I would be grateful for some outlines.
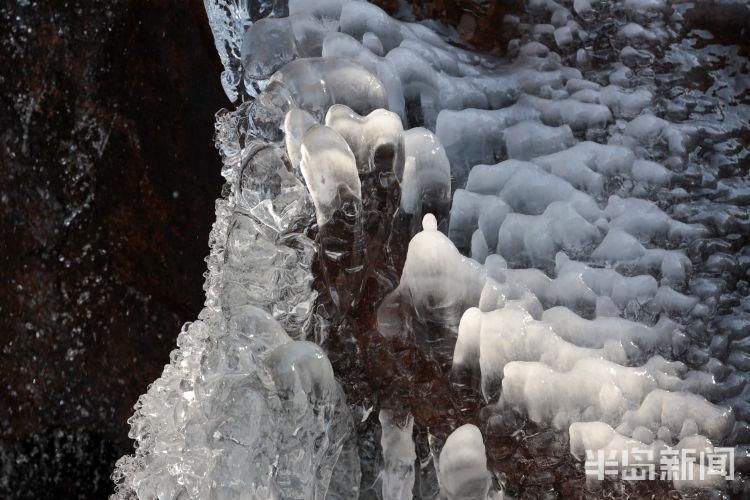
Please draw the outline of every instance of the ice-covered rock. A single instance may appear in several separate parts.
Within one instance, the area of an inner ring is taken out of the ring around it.
[[[479,229],[488,248],[494,249],[497,243],[498,231],[505,218],[512,210],[510,206],[498,196],[477,194],[463,189],[455,191],[450,213],[449,236],[458,248],[465,249],[470,248],[475,228]]]
[[[495,194],[511,206],[515,212],[531,215],[539,215],[552,203],[558,201],[571,201],[577,212],[589,221],[594,221],[602,216],[602,212],[595,201],[588,195],[575,189],[570,183],[554,175],[550,174],[535,164],[516,160],[507,160],[495,165],[476,165],[469,173],[466,189],[479,194]]]
[[[521,160],[525,160],[557,152],[572,146],[575,141],[570,126],[566,124],[558,127],[547,126],[534,121],[523,121],[507,128],[503,134],[508,157]]]
[[[719,440],[732,429],[734,419],[731,409],[714,405],[701,396],[687,392],[680,392],[669,365],[665,365],[660,357],[653,357],[642,367],[625,367],[610,361],[594,358],[583,358],[567,371],[559,371],[541,362],[514,361],[505,365],[500,404],[512,408],[523,408],[534,422],[565,428],[575,422],[590,420],[601,421],[614,425],[623,423],[631,428],[644,426],[655,432],[662,426],[677,434],[687,419],[700,423],[699,428],[713,439]],[[672,391],[662,390],[663,385],[671,385]]]
[[[678,245],[687,243],[706,234],[706,230],[702,226],[685,224],[674,220],[660,209],[651,201],[633,198],[621,198],[614,194],[609,200],[607,206],[604,211],[604,215],[610,220],[609,228],[622,230],[645,242],[653,241],[662,242],[667,242]]]
[[[548,267],[553,263],[556,253],[562,249],[571,255],[584,255],[600,241],[601,233],[595,226],[585,220],[574,208],[570,202],[552,202],[541,215],[528,215],[513,213],[506,216],[498,232],[497,252],[507,260],[526,262],[535,267]]]
[[[544,311],[542,318],[549,325],[563,338],[578,345],[597,348],[602,347],[610,340],[620,341],[624,344],[633,345],[650,352],[659,346],[666,346],[671,347],[672,336],[677,330],[677,324],[665,318],[652,327],[619,317],[599,317],[592,319],[582,318],[569,309],[558,305]]]
[[[604,145],[589,141],[585,141],[558,153],[540,158],[535,158],[534,162],[553,171],[560,164],[567,164],[572,165],[579,169],[589,169],[606,176],[622,175],[630,172],[635,158],[633,153],[628,149],[622,146],[612,145]],[[571,181],[574,186],[578,185]]]
[[[618,117],[631,118],[636,116],[651,104],[653,97],[652,93],[645,89],[626,90],[613,84],[600,89],[598,102],[610,108],[613,114]]]
[[[605,296],[610,298],[619,309],[623,309],[633,302],[640,304],[646,303],[656,295],[658,287],[656,279],[649,275],[629,276],[622,275],[612,269],[591,267],[583,263],[574,261],[562,252],[557,254],[555,272],[559,279],[566,276],[577,277],[599,297]]]
[[[633,464],[638,464],[643,470],[631,472],[633,479],[646,478],[650,470],[654,478],[658,477],[661,457],[680,456],[683,449],[687,452],[686,456],[699,453],[709,453],[714,449],[704,436],[695,435],[682,440],[673,447],[659,439],[654,440],[649,431],[645,434],[634,432],[632,438],[622,434],[603,422],[581,422],[572,424],[570,428],[570,438],[571,452],[582,459],[588,457],[595,463],[599,454],[607,460],[609,465],[621,471],[629,468]],[[689,468],[683,478],[675,477],[674,484],[678,490],[688,490],[692,488],[722,488],[723,476],[731,472],[725,468],[711,467],[703,462],[692,462],[677,466]]]
[[[520,98],[518,102],[540,111],[542,119],[547,125],[558,126],[566,124],[575,130],[598,128],[604,128],[612,119],[612,113],[607,107],[602,105],[582,102],[570,99],[551,100],[533,96],[525,95]]]
[[[493,164],[500,160],[506,153],[504,137],[504,131],[509,127],[522,121],[538,119],[541,113],[530,107],[517,104],[495,111],[468,109],[458,111],[444,110],[438,115],[435,133],[445,149],[451,164],[452,171],[457,180],[455,186],[459,188],[463,187],[463,180],[472,166],[480,163]]]
[[[669,184],[673,177],[673,173],[659,163],[647,160],[635,160],[632,167],[632,176],[634,180],[652,186],[665,186]]]
[[[534,294],[545,308],[557,305],[562,305],[581,310],[590,310],[594,308],[599,298],[593,290],[583,281],[579,275],[566,275],[552,279],[538,269],[510,269],[487,273],[501,283],[520,289],[525,288]]]
[[[592,252],[591,257],[594,261],[616,265],[627,268],[637,272],[647,273],[652,272],[660,272],[663,277],[673,282],[682,282],[692,268],[691,260],[680,250],[666,250],[659,248],[647,248],[635,237],[618,228],[611,228],[597,248]]]
[[[475,351],[471,344],[478,336],[479,344],[479,363],[483,394],[488,400],[496,396],[507,364],[514,361],[539,361],[560,371],[570,370],[579,360],[586,358],[612,359],[623,363],[627,360],[621,344],[616,341],[608,342],[603,349],[584,348],[568,342],[558,336],[547,322],[534,320],[522,307],[506,304],[506,307],[484,314],[479,323],[474,319],[463,325],[465,329],[459,329],[459,336],[468,335],[457,347],[461,346],[459,353],[461,358]],[[479,334],[470,331],[472,327],[479,327]]]
[[[637,140],[642,144],[654,146],[664,144],[672,154],[680,155],[685,153],[686,149],[686,142],[689,137],[689,131],[681,127],[670,123],[666,120],[650,114],[642,114],[630,122],[628,124],[624,131],[625,135]]]

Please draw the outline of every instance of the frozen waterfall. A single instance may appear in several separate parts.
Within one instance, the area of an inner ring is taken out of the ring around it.
[[[711,490],[717,494],[750,495],[743,477],[750,465],[750,340],[748,183],[740,166],[747,163],[749,100],[737,100],[721,81],[738,72],[717,62],[739,56],[736,47],[711,44],[706,32],[689,32],[683,19],[691,3],[673,0],[529,0],[524,14],[507,16],[499,29],[515,34],[504,57],[483,54],[461,46],[437,23],[392,18],[372,3],[342,0],[237,1],[204,0],[224,71],[222,83],[235,108],[216,113],[216,138],[228,187],[217,202],[205,287],[207,304],[197,320],[185,325],[164,371],[137,403],[130,425],[136,453],[117,462],[117,498],[473,499],[534,497],[555,490],[560,498],[600,498],[624,487],[630,493]],[[583,462],[604,455],[615,479],[634,464],[659,471],[659,456],[696,450],[688,475],[618,486],[585,477]],[[732,454],[733,464],[707,459],[720,452]],[[697,83],[692,79],[708,66],[714,75]]]

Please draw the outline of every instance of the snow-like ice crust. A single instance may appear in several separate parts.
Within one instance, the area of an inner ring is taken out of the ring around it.
[[[748,436],[746,370],[750,370],[745,324],[725,319],[726,332],[701,345],[692,324],[707,325],[719,294],[710,280],[696,280],[689,252],[711,234],[687,205],[671,212],[661,200],[682,200],[686,192],[674,184],[696,134],[712,134],[702,125],[659,117],[654,87],[633,87],[632,67],[651,64],[655,48],[670,41],[666,0],[625,0],[621,6],[632,18],[617,29],[621,58],[592,73],[586,24],[596,16],[596,0],[532,0],[527,6],[550,24],[527,24],[511,16],[507,20],[524,38],[511,41],[507,61],[455,47],[426,25],[395,20],[366,2],[344,0],[269,2],[204,1],[225,71],[221,82],[238,109],[217,114],[217,142],[229,187],[228,196],[218,200],[206,284],[206,305],[198,320],[185,326],[161,377],[142,396],[130,421],[136,454],[120,459],[115,475],[118,498],[357,498],[360,490],[360,466],[351,408],[324,351],[312,341],[325,337],[325,325],[316,318],[311,263],[317,246],[303,231],[314,219],[320,229],[342,219],[359,239],[364,177],[392,174],[401,186],[400,210],[421,220],[422,228],[410,241],[399,285],[378,307],[378,331],[385,337],[408,337],[409,319],[440,325],[450,334],[433,342],[436,353],[448,354],[455,376],[473,372],[492,423],[515,412],[542,426],[569,431],[571,454],[582,459],[587,451],[733,446]],[[488,465],[479,421],[456,428],[432,456],[442,498],[480,499],[501,496]],[[412,419],[381,408],[382,499],[411,498],[417,472]],[[732,268],[733,259],[713,252],[708,263],[718,269]],[[675,481],[675,487],[723,487],[723,482]],[[330,286],[340,291],[357,285],[333,279]],[[445,229],[437,220],[451,206]]]

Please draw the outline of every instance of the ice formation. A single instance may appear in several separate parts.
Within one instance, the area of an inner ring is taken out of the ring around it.
[[[335,210],[350,210],[356,212],[361,204],[361,186],[355,157],[346,141],[331,127],[315,124],[305,132],[300,147],[300,169],[316,208],[316,219],[321,226],[326,224],[332,217]]]
[[[448,437],[441,451],[439,459],[439,471],[438,475],[442,492],[448,500],[455,500],[469,498],[487,498],[491,484],[489,472],[486,463],[485,448],[480,430],[472,424],[465,424],[452,432]]]
[[[632,454],[635,449],[708,449],[726,445],[746,455],[750,438],[747,374],[750,366],[746,271],[750,254],[740,235],[749,228],[745,179],[716,179],[739,154],[731,136],[742,125],[745,109],[728,114],[735,127],[711,125],[721,98],[694,89],[672,98],[663,82],[678,84],[697,66],[693,45],[677,42],[686,5],[665,0],[532,0],[525,16],[507,16],[502,28],[517,34],[503,59],[457,47],[434,24],[399,21],[367,2],[340,0],[239,3],[205,0],[225,71],[221,81],[238,108],[217,114],[217,140],[230,188],[217,205],[206,286],[207,304],[197,321],[186,326],[162,375],[140,399],[130,423],[137,452],[117,463],[118,497],[163,498],[412,498],[481,499],[502,497],[501,486],[519,478],[486,436],[516,439],[525,418],[537,429],[561,432],[567,441],[534,451],[537,455],[563,448],[553,463],[598,452]],[[675,480],[668,488],[718,488],[748,494],[743,482],[727,483],[710,474],[707,480]],[[695,144],[717,145],[711,165],[701,164]],[[543,460],[531,461],[549,486],[560,484]],[[342,372],[338,366],[362,369],[365,375]],[[696,478],[711,466],[695,462]],[[394,386],[378,386],[381,376]]]
[[[416,455],[415,446],[412,438],[413,424],[413,418],[409,416],[405,418],[406,422],[400,423],[389,410],[380,410],[379,419],[381,427],[381,447],[383,455],[383,479],[382,494],[383,498],[390,498],[396,500],[407,500],[412,498],[412,490],[415,479],[415,465]]]

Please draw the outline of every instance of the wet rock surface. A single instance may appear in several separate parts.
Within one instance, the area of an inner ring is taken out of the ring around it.
[[[56,2],[11,2],[0,8],[0,108],[0,331],[2,387],[0,391],[0,498],[101,498],[112,492],[111,473],[115,459],[131,448],[126,421],[143,388],[161,371],[182,322],[196,315],[204,300],[202,285],[214,201],[221,188],[218,161],[212,141],[213,115],[227,100],[216,83],[219,69],[202,2],[121,0],[104,4],[86,0],[60,4]]]

